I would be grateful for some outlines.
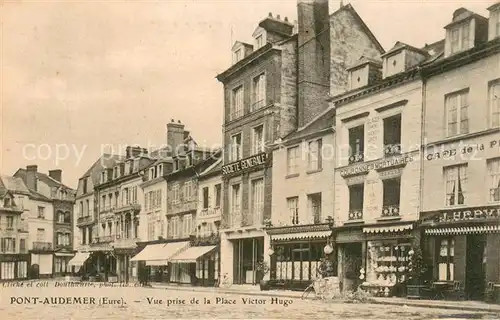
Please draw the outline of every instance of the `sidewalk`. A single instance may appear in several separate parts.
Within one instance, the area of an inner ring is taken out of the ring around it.
[[[378,304],[406,306],[430,308],[448,309],[475,312],[481,312],[498,313],[500,316],[500,304],[491,304],[475,301],[455,301],[433,300],[417,300],[393,297],[391,298],[381,298],[375,297],[373,303]],[[266,291],[260,291],[259,286],[245,285],[235,285],[228,288],[198,287],[188,286],[173,285],[158,283],[152,283],[152,288],[173,290],[218,293],[235,294],[278,297],[300,299],[302,294],[301,291],[272,290]]]

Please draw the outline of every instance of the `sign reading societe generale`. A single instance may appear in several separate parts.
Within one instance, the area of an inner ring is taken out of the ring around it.
[[[225,175],[237,173],[257,166],[262,165],[266,163],[268,159],[268,154],[264,152],[238,161],[229,164],[222,167],[222,174]]]

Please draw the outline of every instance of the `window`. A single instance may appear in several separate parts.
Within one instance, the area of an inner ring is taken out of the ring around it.
[[[254,111],[259,109],[265,106],[266,104],[266,81],[265,74],[261,74],[259,75],[253,79],[252,84],[252,102],[251,111]]]
[[[87,193],[88,185],[88,178],[84,178],[83,181],[83,194],[86,194]]]
[[[45,207],[42,206],[38,206],[38,218],[43,219],[45,218]]]
[[[287,149],[287,175],[291,175],[298,174],[298,168],[299,152],[299,148],[300,147],[296,146]]]
[[[466,195],[467,177],[467,164],[464,165],[445,167],[444,172],[446,187],[446,206],[462,205],[465,204]]]
[[[178,232],[179,230],[179,217],[172,217],[170,221],[170,231],[173,238],[178,238],[176,237],[180,236]]]
[[[438,272],[439,280],[446,281],[454,281],[454,239],[450,238],[442,239],[436,242],[439,246],[437,252],[439,252],[438,261]]]
[[[264,126],[260,125],[253,128],[252,129],[252,154],[256,154],[260,153],[264,151]]]
[[[177,184],[176,184],[172,186],[173,202],[175,204],[179,203],[180,201],[179,189],[179,185]]]
[[[499,80],[494,83],[490,85],[489,91],[490,97],[489,95],[490,115],[491,119],[490,120],[490,125],[492,128],[499,127],[500,125],[500,80]],[[500,11],[498,15],[499,17],[500,15]]]
[[[500,158],[495,158],[497,159],[492,159],[487,161],[488,175],[489,184],[488,182],[489,193],[489,202],[496,202],[500,201]]]
[[[202,192],[203,202],[203,209],[208,209],[209,205],[209,191],[208,187],[204,187]]]
[[[363,219],[364,192],[364,184],[349,185],[349,213],[348,220],[354,220]]]
[[[495,37],[500,37],[500,10],[497,9],[495,12],[491,12],[490,17],[491,23],[494,25],[489,25],[493,27],[493,34],[492,39],[497,38]]]
[[[139,169],[139,161],[138,159],[134,159],[133,162],[133,172],[137,172]]]
[[[21,253],[25,253],[26,251],[26,239],[20,239],[19,248],[19,252]]]
[[[291,220],[291,224],[294,225],[295,225],[299,224],[299,220],[298,203],[298,197],[290,197],[292,198],[287,198],[287,205],[289,213]]]
[[[233,63],[236,63],[242,59],[242,49],[237,49],[233,54]]]
[[[401,114],[397,114],[399,115],[392,116],[384,119],[384,152],[385,156],[389,156],[401,154]]]
[[[264,200],[264,178],[260,178],[251,181],[251,185],[252,199],[251,208],[254,219],[254,224],[260,224],[263,222]]]
[[[86,203],[86,216],[87,216],[91,213],[89,212],[93,212],[93,209],[91,208],[89,200],[87,198]],[[117,199],[118,201],[118,196]]]
[[[58,222],[60,223],[64,223],[65,221],[65,214],[62,212],[58,212]]]
[[[15,279],[15,262],[1,262],[0,265],[0,273],[1,277],[0,279],[5,280],[11,280]]]
[[[230,120],[233,120],[239,118],[243,116],[244,108],[243,86],[242,85],[232,90],[231,105],[230,116]]]
[[[257,49],[261,48],[264,44],[263,37],[262,33],[261,35],[259,35],[255,38],[256,48]]]
[[[190,214],[183,216],[183,236],[185,237],[189,237],[193,230],[193,222],[192,215]]]
[[[320,223],[321,223],[321,204],[322,200],[321,193],[314,193],[316,194],[312,194],[308,195],[308,203],[310,214],[312,217],[315,224]]]
[[[138,191],[137,186],[133,186],[135,187],[132,187],[132,203],[135,204],[137,203]]]
[[[216,186],[215,184],[215,206],[216,208],[220,207],[221,201],[221,184],[217,184]]]
[[[7,252],[12,253],[16,251],[15,249],[15,245],[16,239],[14,238],[1,238],[1,252]]]
[[[79,217],[83,217],[84,215],[84,202],[82,201],[80,201],[79,206]]]
[[[447,95],[445,99],[446,108],[447,130],[447,135],[451,136],[459,134],[464,134],[469,132],[468,113],[468,90],[463,91]]]
[[[319,140],[311,141],[308,144],[308,170],[311,171],[316,171],[321,169],[322,167],[322,139],[317,139]]]
[[[113,178],[115,179],[119,177],[119,166],[115,166],[114,169],[113,174]]]
[[[11,199],[9,198],[5,198],[4,201],[3,205],[6,209],[7,208],[11,206]]]
[[[450,53],[452,54],[469,49],[471,47],[470,38],[470,22],[460,25],[449,31],[450,43]]]
[[[153,167],[149,169],[149,177],[150,181],[151,179],[155,179],[157,177],[156,174],[156,167]]]
[[[240,184],[236,184],[232,186],[231,203],[231,213],[239,213],[240,211],[241,198],[240,191]]]
[[[8,216],[6,217],[7,223],[7,228],[9,229],[13,229],[14,227],[14,217],[12,216]]]
[[[38,242],[42,242],[45,241],[45,229],[41,228],[39,228],[38,227],[37,232],[36,238]]]
[[[242,157],[242,135],[243,134],[239,133],[234,135],[231,138],[231,143],[230,148],[231,146],[231,151],[230,156],[231,154],[230,160],[232,161],[236,161],[241,159]]]
[[[383,208],[382,215],[383,217],[392,216],[399,216],[400,192],[400,178],[395,178],[393,179],[389,179],[383,180]]]
[[[162,175],[163,177],[163,164],[159,164],[157,167],[157,176],[161,177]]]
[[[364,124],[356,127],[349,129],[349,164],[363,161],[364,157]]]
[[[106,174],[106,170],[105,170],[101,172],[101,183],[105,183],[107,179]]]
[[[192,181],[188,181],[184,183],[184,199],[187,200],[191,200],[193,195],[193,190]]]

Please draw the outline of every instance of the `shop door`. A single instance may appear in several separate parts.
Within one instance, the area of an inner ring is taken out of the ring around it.
[[[482,300],[483,298],[485,287],[485,268],[483,260],[486,242],[486,239],[484,235],[467,235],[466,254],[466,277],[465,289],[467,297],[472,300]]]
[[[344,245],[343,249],[344,249],[343,265],[342,269],[343,281],[344,285],[343,289],[349,291],[355,291],[357,287],[359,280],[359,271],[362,266],[362,243],[350,243]]]

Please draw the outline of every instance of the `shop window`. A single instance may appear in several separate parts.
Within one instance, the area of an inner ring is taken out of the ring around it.
[[[364,159],[364,125],[362,125],[349,129],[349,164],[358,162],[362,162]]]
[[[397,155],[401,154],[401,114],[399,114],[394,116],[384,119],[384,156],[390,156]]]
[[[408,276],[409,262],[411,261],[410,250],[410,244],[395,240],[393,241],[370,241],[367,243],[368,251],[366,277],[366,282],[372,286],[380,286],[382,291],[406,280]]]
[[[382,217],[399,216],[400,194],[400,178],[393,179],[389,179],[383,180],[383,202]]]
[[[306,243],[284,244],[275,246],[276,263],[273,267],[276,280],[294,280],[305,281],[315,279],[319,277],[317,270],[324,253],[323,252],[324,243],[319,242],[317,243]]]
[[[439,255],[438,256],[438,279],[445,281],[450,281],[454,280],[454,239],[448,238],[437,242]]]
[[[320,223],[321,223],[321,204],[322,200],[321,193],[317,193],[313,194],[309,194],[308,197],[308,203],[311,217],[312,217],[315,224]]]
[[[358,184],[349,186],[349,213],[348,220],[354,220],[363,219],[363,215],[364,193],[364,184]]]
[[[1,280],[10,280],[15,279],[15,262],[1,262],[0,265],[0,270]]]
[[[467,177],[467,164],[463,165],[444,167],[444,172],[446,187],[446,206],[450,206],[461,205],[465,204],[466,197]]]
[[[500,201],[500,158],[495,159],[491,159],[487,161],[489,184],[488,182],[489,194],[489,202],[496,202]]]

